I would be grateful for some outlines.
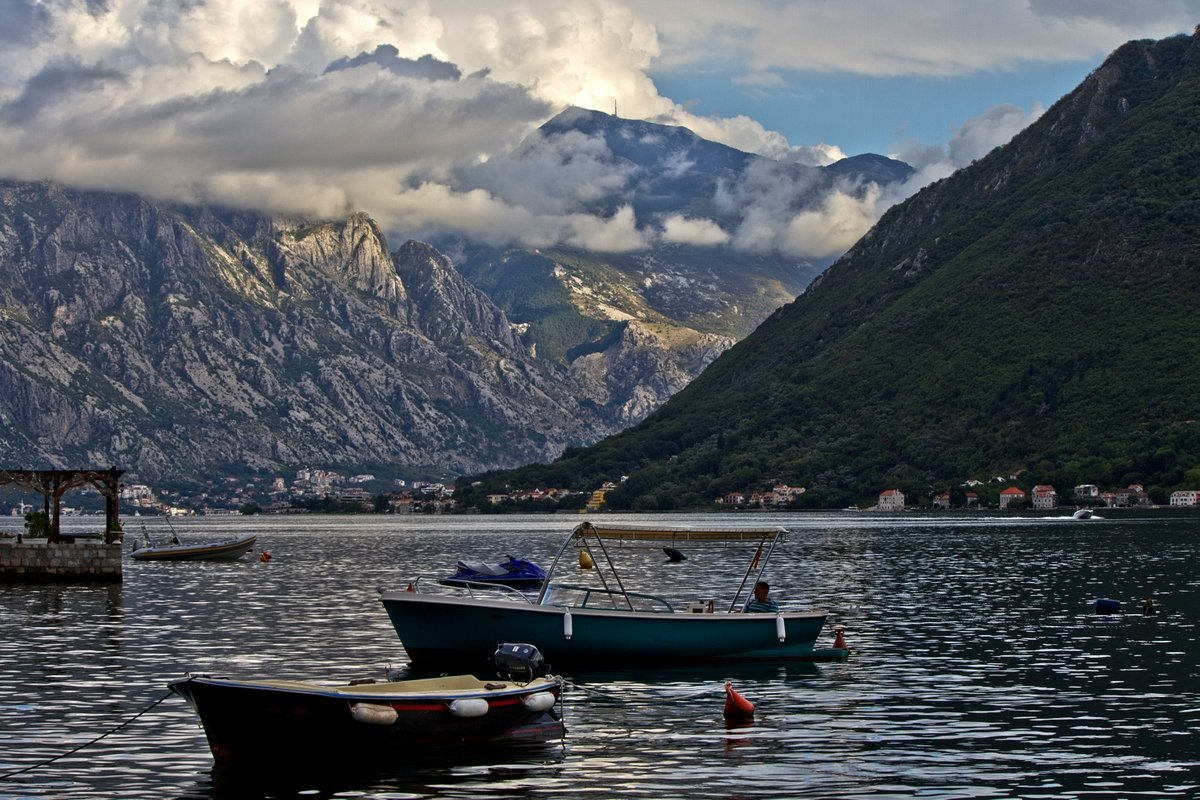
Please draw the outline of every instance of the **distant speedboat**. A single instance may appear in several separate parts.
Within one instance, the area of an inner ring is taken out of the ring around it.
[[[1081,508],[1072,513],[1072,519],[1079,520],[1087,520],[1093,518],[1093,511],[1089,508]]]

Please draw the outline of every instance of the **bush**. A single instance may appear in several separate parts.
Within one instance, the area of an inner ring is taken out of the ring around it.
[[[45,511],[28,512],[24,516],[25,537],[30,538],[46,538],[49,536],[50,526],[48,515]]]

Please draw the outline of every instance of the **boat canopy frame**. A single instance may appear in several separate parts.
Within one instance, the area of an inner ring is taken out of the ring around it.
[[[780,526],[745,528],[642,527],[598,525],[585,521],[576,526],[559,550],[550,566],[534,604],[543,605],[550,595],[554,576],[567,551],[573,547],[587,553],[597,567],[597,575],[606,592],[623,598],[628,608],[634,611],[634,604],[605,545],[605,540],[655,542],[659,544],[685,542],[712,542],[723,543],[736,542],[757,543],[757,547],[730,602],[728,612],[732,613],[741,603],[742,611],[753,595],[748,592],[744,601],[740,600],[748,584],[752,587],[761,580],[773,552],[788,531]],[[593,546],[598,550],[607,566],[607,570],[601,569]],[[611,574],[617,590],[609,586],[606,572]]]

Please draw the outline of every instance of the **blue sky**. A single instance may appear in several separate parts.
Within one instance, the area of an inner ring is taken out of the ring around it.
[[[654,75],[659,90],[697,115],[725,117],[746,114],[795,143],[836,143],[848,156],[868,152],[889,155],[898,143],[913,139],[928,145],[943,145],[964,122],[1000,104],[1014,104],[1025,110],[1048,107],[1077,86],[1104,58],[1099,58],[943,77],[884,76],[880,77],[852,74],[793,73],[785,75],[786,87],[750,91],[733,83],[734,73],[693,73]]]
[[[487,242],[537,247],[564,244],[604,251],[632,251],[671,241],[781,252],[799,259],[830,258],[854,243],[888,207],[1012,138],[1126,40],[1191,33],[1200,16],[1199,0],[503,0],[129,0],[0,0],[0,177],[133,192],[164,200],[211,203],[324,219],[366,211],[394,238],[447,229]],[[840,186],[798,210],[787,170],[761,171],[727,194],[744,204],[743,224],[732,230],[707,219],[640,219],[626,206],[604,218],[587,212],[599,197],[620,197],[633,179],[597,142],[566,139],[518,151],[542,123],[572,105],[689,128],[706,138],[774,159],[818,166],[866,151],[901,157],[918,171],[904,187]]]

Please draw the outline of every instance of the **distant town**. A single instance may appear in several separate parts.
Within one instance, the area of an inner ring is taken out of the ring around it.
[[[136,516],[146,514],[174,516],[271,513],[279,514],[321,512],[332,513],[445,513],[455,509],[454,486],[445,483],[401,480],[386,481],[369,474],[346,475],[324,469],[300,469],[290,482],[283,477],[265,478],[229,478],[209,482],[203,490],[191,493],[136,483],[123,484],[120,493],[121,514]],[[96,489],[83,488],[64,497],[64,502],[78,497],[78,505],[62,505],[59,512],[65,515],[92,513],[103,505]],[[17,501],[9,513],[15,516],[39,510],[26,502]]]
[[[120,497],[122,515],[172,515],[342,513],[438,514],[462,512],[502,513],[507,512],[602,511],[607,509],[606,496],[620,485],[609,481],[593,492],[544,487],[517,489],[476,498],[476,506],[469,508],[455,498],[455,485],[439,482],[377,479],[373,474],[345,475],[325,469],[301,469],[291,478],[228,478],[211,482],[201,491],[189,493],[137,483],[122,485]],[[988,481],[968,480],[954,491],[938,491],[910,497],[896,487],[881,491],[874,504],[850,507],[861,511],[896,512],[911,509],[949,510],[953,509],[1050,510],[1066,506],[1081,508],[1195,507],[1200,504],[1200,490],[1179,490],[1153,498],[1140,483],[1106,491],[1093,484],[1076,485],[1063,496],[1054,485],[1038,484],[1026,489],[1012,483],[1018,476]],[[808,510],[805,487],[777,484],[757,491],[728,493],[713,499],[714,510]],[[79,498],[78,505],[63,505],[60,512],[66,515],[95,513],[104,506],[96,489],[84,489],[69,496]],[[40,510],[27,502],[15,500],[9,512],[13,517]]]

